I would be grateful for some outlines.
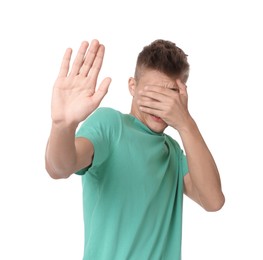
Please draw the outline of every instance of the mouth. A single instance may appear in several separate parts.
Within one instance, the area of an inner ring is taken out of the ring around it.
[[[152,119],[157,122],[163,122],[163,120],[161,118],[151,114]]]

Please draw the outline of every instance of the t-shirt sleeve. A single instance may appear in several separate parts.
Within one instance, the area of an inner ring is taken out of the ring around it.
[[[119,118],[119,112],[109,108],[99,108],[91,114],[82,124],[76,133],[76,138],[81,137],[88,139],[93,144],[94,148],[94,154],[92,164],[88,167],[81,170],[75,173],[81,175],[86,173],[90,168],[94,169],[98,167],[107,159],[111,152],[114,146],[114,140],[116,140],[118,134]]]
[[[183,176],[184,176],[189,172],[187,160],[186,156],[182,150],[181,158],[182,172]]]

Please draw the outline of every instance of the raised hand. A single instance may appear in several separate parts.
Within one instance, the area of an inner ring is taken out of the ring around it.
[[[85,41],[81,44],[70,71],[70,64],[72,53],[72,49],[67,49],[64,55],[58,77],[54,85],[52,99],[51,115],[52,117],[53,123],[61,123],[67,125],[74,125],[76,126],[93,112],[99,105],[106,93],[111,82],[111,78],[105,78],[96,90],[98,76],[103,62],[105,47],[97,40],[93,40],[89,47],[89,43]]]

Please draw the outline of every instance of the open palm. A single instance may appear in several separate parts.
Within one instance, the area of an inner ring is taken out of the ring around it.
[[[67,49],[64,55],[59,74],[57,79],[54,85],[52,99],[52,106],[51,110],[53,122],[69,124],[75,124],[77,125],[93,112],[99,105],[101,101],[106,94],[111,81],[111,78],[105,78],[96,90],[98,76],[103,62],[105,47],[96,40],[92,40],[89,48],[89,43],[85,41],[81,45],[72,66],[71,71],[69,71],[72,52],[72,49]]]

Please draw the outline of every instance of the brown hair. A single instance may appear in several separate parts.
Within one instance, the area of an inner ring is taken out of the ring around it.
[[[144,47],[142,51],[139,54],[137,60],[135,72],[135,78],[138,82],[140,76],[144,69],[149,69],[156,70],[163,73],[172,78],[177,77],[182,77],[183,82],[186,82],[188,77],[189,71],[189,65],[187,59],[187,55],[183,51],[183,50],[176,46],[176,44],[170,41],[159,39],[154,41],[150,44]]]

